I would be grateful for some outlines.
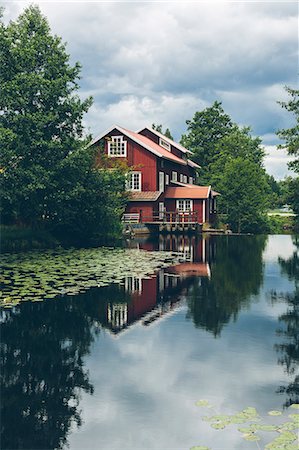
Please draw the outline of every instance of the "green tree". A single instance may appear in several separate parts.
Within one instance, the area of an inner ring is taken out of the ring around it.
[[[221,138],[215,146],[215,155],[209,167],[209,182],[216,190],[221,192],[221,196],[218,201],[219,212],[227,213],[228,221],[235,231],[250,232],[265,231],[266,216],[264,214],[266,208],[270,203],[272,196],[272,191],[265,171],[263,165],[263,160],[265,153],[259,137],[251,137],[249,128],[240,128],[234,127],[231,133]],[[251,189],[247,190],[250,185]]]
[[[279,138],[285,141],[285,143],[278,146],[278,148],[283,148],[287,150],[288,154],[294,157],[294,160],[289,163],[288,165],[290,169],[294,170],[294,172],[299,173],[299,91],[286,86],[286,90],[290,97],[289,102],[279,102],[279,104],[289,112],[293,114],[295,118],[295,124],[291,128],[279,130],[277,134]],[[297,215],[296,220],[297,226],[299,226],[299,179],[297,177],[289,181],[287,201],[292,207],[294,211]]]
[[[280,105],[295,116],[295,124],[291,128],[279,130],[277,134],[279,138],[285,141],[285,143],[278,146],[278,148],[283,148],[287,150],[288,154],[295,157],[294,161],[289,163],[289,167],[295,171],[295,172],[299,173],[299,90],[293,89],[286,86],[285,88],[287,92],[290,96],[290,100],[287,102],[278,102]]]
[[[0,23],[0,142],[2,150],[0,162],[3,194],[2,208],[4,220],[15,220],[27,224],[35,224],[44,217],[48,209],[49,200],[55,190],[55,181],[57,174],[57,167],[68,155],[81,147],[83,134],[82,117],[92,103],[91,98],[81,101],[76,92],[79,87],[80,64],[70,65],[66,47],[57,36],[52,35],[47,21],[37,6],[31,6],[14,22],[10,22],[6,27],[4,23]]]
[[[234,159],[228,159],[223,169],[223,175],[219,184],[220,191],[222,192],[222,206],[227,214],[227,219],[233,231],[242,232],[263,232],[267,231],[265,211],[268,203],[268,185],[265,176],[265,170],[250,160],[244,160],[241,156]]]
[[[263,168],[263,160],[265,153],[261,145],[261,139],[258,137],[253,138],[250,134],[250,128],[246,127],[242,128],[235,126],[231,133],[224,136],[214,145],[214,154],[209,166],[209,184],[213,184],[216,189],[220,189],[221,180],[224,174],[224,168],[227,162],[241,157],[244,161],[250,161],[258,167]]]
[[[162,129],[162,124],[156,125],[154,122],[152,125],[152,129],[157,131],[159,132],[168,138],[172,140],[173,140],[173,136],[172,136],[170,131],[169,128],[166,128],[164,132]]]
[[[77,239],[81,240],[87,237],[100,240],[117,236],[121,234],[121,225],[120,218],[123,212],[127,198],[125,193],[126,169],[121,166],[107,168],[101,161],[101,167],[97,167],[94,162],[100,150],[96,147],[89,148],[70,153],[57,168],[55,184],[55,192],[49,201],[49,214],[53,230],[60,235],[65,236],[70,234]]]
[[[216,147],[220,140],[231,133],[236,126],[228,115],[223,110],[221,102],[215,101],[212,106],[200,111],[196,112],[192,120],[187,120],[187,133],[181,137],[181,144],[193,152],[193,156],[192,159],[201,166],[200,173],[200,182],[203,184],[210,183],[210,179],[209,166],[213,161],[218,152]]]

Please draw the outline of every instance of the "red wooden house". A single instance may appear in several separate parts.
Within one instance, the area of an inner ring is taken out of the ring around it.
[[[103,145],[107,156],[111,158],[123,158],[132,169],[129,175],[128,186],[130,197],[125,213],[125,218],[143,223],[162,222],[190,222],[202,224],[206,222],[212,222],[216,212],[216,197],[217,193],[212,190],[210,186],[199,186],[195,184],[197,176],[196,170],[200,167],[189,158],[193,154],[181,145],[171,140],[155,130],[146,127],[136,132],[114,125],[93,140],[89,145]]]

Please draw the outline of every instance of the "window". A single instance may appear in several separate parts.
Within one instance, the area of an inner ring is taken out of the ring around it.
[[[186,175],[184,175],[183,177],[183,181],[186,185],[188,180],[188,179]]]
[[[177,172],[173,171],[172,172],[172,176],[171,181],[172,181],[176,182],[177,180]]]
[[[193,184],[193,177],[189,177],[189,184]]]
[[[159,172],[159,190],[160,192],[164,192],[164,172]]]
[[[159,145],[166,149],[166,150],[171,151],[171,147],[169,143],[165,140],[161,138],[159,140]]]
[[[107,310],[108,316],[108,323],[112,325],[113,328],[117,328],[118,329],[123,327],[127,324],[128,316],[128,307],[126,303],[114,304],[110,304],[109,302]]]
[[[127,189],[133,191],[141,191],[141,172],[133,172],[129,174],[128,186]]]
[[[168,185],[169,185],[169,176],[167,173],[165,176],[165,184]]]
[[[188,199],[181,199],[176,201],[176,206],[179,212],[185,212],[192,211],[193,209],[193,201]]]
[[[121,157],[126,157],[127,155],[127,142],[123,140],[123,136],[112,136],[110,141],[108,143],[108,156]]]
[[[142,291],[142,279],[139,277],[130,276],[126,276],[125,279],[125,290],[128,292],[132,293],[137,292],[141,293]]]
[[[180,174],[180,182],[183,183],[183,174]]]

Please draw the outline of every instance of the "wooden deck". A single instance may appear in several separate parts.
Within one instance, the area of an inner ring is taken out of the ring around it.
[[[153,215],[149,216],[140,217],[139,213],[132,213],[124,214],[123,220],[125,224],[143,224],[148,227],[151,232],[170,233],[188,233],[201,232],[202,228],[202,223],[198,223],[197,213],[193,212],[179,212],[168,212],[154,213]]]

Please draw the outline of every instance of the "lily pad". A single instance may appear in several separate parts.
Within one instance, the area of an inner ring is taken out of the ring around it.
[[[290,407],[295,409],[299,409],[299,404],[295,404],[295,403],[290,406]]]
[[[258,435],[252,434],[244,434],[243,437],[245,440],[255,442],[255,441],[259,441],[261,439]]]
[[[278,416],[282,415],[282,412],[277,410],[272,410],[268,412],[268,415],[273,416]]]
[[[209,447],[203,446],[194,446],[189,450],[211,450]]]
[[[123,282],[127,279],[140,279],[153,277],[158,268],[165,268],[178,262],[180,255],[172,252],[149,252],[141,250],[131,249],[95,248],[91,249],[67,249],[40,251],[2,255],[2,264],[3,274],[0,282],[0,286],[6,295],[0,297],[0,306],[10,306],[26,300],[30,297],[40,301],[45,298],[66,295],[74,295],[74,293],[84,292],[89,289],[100,286],[106,286],[112,283]]]
[[[210,406],[209,401],[207,400],[202,399],[196,402],[196,406],[202,407],[206,407]]]

